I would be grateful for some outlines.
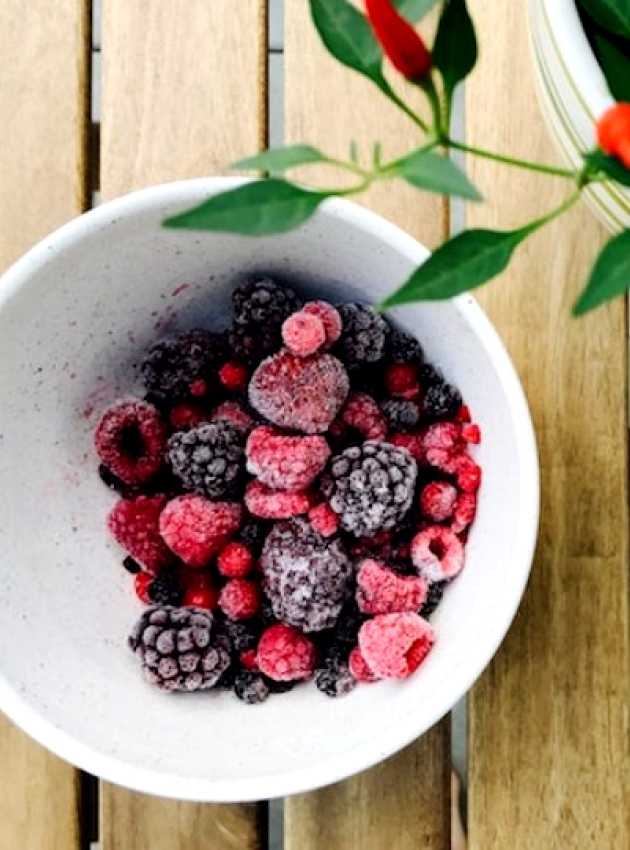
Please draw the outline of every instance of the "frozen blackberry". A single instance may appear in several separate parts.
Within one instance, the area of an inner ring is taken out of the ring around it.
[[[348,448],[333,458],[329,467],[329,474],[322,479],[322,490],[328,499],[330,506],[340,517],[341,528],[357,537],[371,536],[382,530],[392,529],[401,521],[411,506],[417,474],[417,463],[408,451],[385,442],[369,440],[361,445]]]
[[[387,350],[388,359],[395,363],[400,363],[411,364],[419,366],[423,361],[423,351],[419,341],[409,334],[397,328],[390,326],[390,331],[388,339]]]
[[[144,675],[147,681],[167,691],[189,691],[207,690],[215,685],[230,663],[230,657],[223,647],[217,645],[212,635],[213,617],[208,611],[189,607],[154,606],[147,609],[137,622],[129,639],[129,645],[141,662]]]
[[[421,385],[425,391],[430,387],[443,382],[443,378],[437,369],[429,363],[423,363],[418,370],[418,378]]]
[[[423,398],[423,413],[427,419],[435,420],[446,419],[454,416],[462,403],[462,398],[460,393],[456,388],[449,384],[443,381],[429,387],[426,391]]]
[[[256,647],[262,631],[262,623],[252,619],[241,621],[234,621],[225,617],[217,618],[215,626],[218,634],[225,635],[229,642],[230,652],[237,654]]]
[[[339,646],[347,646],[352,647],[356,645],[357,641],[358,632],[366,617],[359,609],[353,595],[344,605],[338,619],[333,635],[333,642]]]
[[[315,632],[333,627],[345,600],[350,596],[353,567],[339,538],[326,539],[315,532],[306,520],[298,518],[276,523],[266,539],[260,561],[264,576],[264,590],[272,604],[273,611],[278,620],[291,625],[305,632]]]
[[[427,597],[420,612],[421,616],[428,619],[436,609],[442,600],[445,589],[448,582],[445,581],[431,583],[429,586]]]
[[[234,312],[234,326],[230,332],[229,341],[234,354],[238,359],[250,364],[257,362],[280,348],[282,344],[281,327],[285,319],[301,307],[301,302],[293,290],[288,287],[283,287],[270,278],[264,277],[243,284],[235,289],[232,296]]]
[[[358,684],[349,670],[347,659],[348,651],[344,652],[337,650],[332,650],[325,658],[321,666],[315,672],[315,684],[318,689],[329,697],[335,698],[347,694]]]
[[[270,693],[269,688],[261,674],[247,671],[243,671],[236,674],[234,682],[234,692],[237,697],[244,702],[251,705],[258,704],[266,700]]]
[[[370,363],[375,363],[381,360],[385,353],[389,328],[385,320],[370,307],[366,305],[354,303],[341,304],[337,309],[342,319],[343,327],[341,336],[334,350],[348,369],[356,369]]]
[[[208,423],[189,430],[177,432],[170,437],[168,443],[167,456],[173,472],[180,481],[184,489],[215,500],[237,495],[244,476],[244,435],[238,428],[224,420]]]
[[[381,404],[381,409],[386,419],[391,430],[398,431],[406,431],[411,430],[417,426],[420,416],[418,405],[414,401],[403,399],[389,399]]]
[[[180,605],[183,597],[183,593],[181,585],[175,572],[169,569],[164,569],[158,575],[148,586],[147,593],[150,600],[154,603],[161,605],[171,605],[175,606]]]
[[[261,522],[254,519],[250,519],[242,526],[237,535],[236,539],[247,546],[255,557],[258,557],[262,549],[263,544],[270,527],[268,523]]]
[[[141,366],[142,375],[146,388],[160,396],[173,399],[184,397],[190,394],[191,386],[197,379],[209,380],[214,369],[228,358],[226,341],[224,333],[213,333],[206,330],[196,329],[159,341],[151,347]]]
[[[271,679],[263,675],[263,679],[268,688],[270,693],[275,694],[281,694],[292,690],[296,683],[296,681],[280,681]]]

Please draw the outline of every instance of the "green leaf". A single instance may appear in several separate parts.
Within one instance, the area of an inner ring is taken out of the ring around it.
[[[605,77],[612,95],[617,101],[626,102],[630,101],[630,43],[626,47],[626,53],[622,50],[619,44],[600,31],[592,34],[593,43],[596,55]]]
[[[591,272],[587,285],[573,308],[573,314],[577,316],[583,314],[610,299],[626,292],[630,287],[630,230],[626,230],[611,239],[604,247],[600,253]]]
[[[441,73],[448,99],[457,84],[467,76],[476,64],[477,56],[477,43],[474,26],[468,12],[465,0],[446,0],[439,22],[433,49],[433,62]]]
[[[312,215],[320,203],[328,197],[328,193],[310,191],[280,179],[268,179],[250,182],[228,191],[213,196],[198,206],[163,221],[165,227],[199,230],[224,231],[257,236],[285,232],[297,227]]]
[[[370,78],[380,86],[385,82],[382,71],[382,52],[367,20],[348,0],[310,0],[310,11],[315,26],[325,46],[332,55],[343,64]]]
[[[584,155],[584,159],[593,173],[601,172],[622,185],[630,186],[630,169],[628,169],[616,158],[608,155],[599,149],[596,149]]]
[[[410,21],[415,23],[421,20],[436,4],[439,0],[394,0],[394,4],[400,13]]]
[[[459,167],[449,158],[427,150],[417,150],[397,162],[395,172],[408,182],[419,188],[438,193],[457,196],[472,200],[481,200],[482,196]]]
[[[312,146],[295,144],[288,146],[269,149],[261,153],[238,161],[231,167],[244,170],[257,169],[268,171],[273,174],[279,174],[295,166],[324,161],[327,159],[323,153]]]
[[[581,0],[581,4],[591,17],[606,30],[609,32],[626,37],[630,37],[630,4],[629,0]]]
[[[475,288],[497,275],[506,267],[515,248],[532,230],[532,225],[516,230],[503,232],[477,229],[464,231],[442,245],[420,266],[411,275],[401,288],[386,298],[380,306],[385,308],[420,300],[442,300]]]

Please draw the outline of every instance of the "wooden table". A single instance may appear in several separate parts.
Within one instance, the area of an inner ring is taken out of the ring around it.
[[[583,207],[528,241],[507,273],[479,295],[515,358],[532,406],[541,452],[543,493],[540,541],[529,589],[511,633],[469,697],[469,842],[471,850],[628,850],[630,844],[627,463],[627,310],[621,299],[578,322],[568,319],[569,307],[604,234]],[[44,234],[86,209],[97,185],[106,199],[160,181],[225,171],[227,163],[265,146],[267,137],[267,12],[265,0],[104,0],[102,27],[102,113],[99,138],[90,116],[90,0],[3,0],[0,9],[0,267],[5,267]],[[103,850],[252,850],[267,847],[267,804],[220,806],[161,801],[88,779],[2,721],[0,725],[0,850],[78,850],[97,834]],[[406,750],[375,769],[333,787],[285,801],[286,850],[446,850],[449,846],[449,718]],[[322,49],[310,23],[305,0],[285,0],[285,140],[305,140],[345,155],[350,139],[382,141],[389,155],[414,144],[414,130],[366,81],[337,66]],[[466,87],[466,137],[469,142],[555,161],[534,97],[524,4],[471,0],[471,10],[481,35],[481,62]],[[490,202],[470,209],[467,221],[505,228],[551,207],[561,196],[562,185],[475,160],[468,169]],[[441,199],[378,186],[364,200],[431,246],[449,231],[449,208]]]

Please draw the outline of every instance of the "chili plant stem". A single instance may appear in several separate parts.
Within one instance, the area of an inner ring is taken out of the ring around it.
[[[568,178],[574,180],[579,176],[577,171],[560,167],[542,164],[499,154],[480,148],[468,145],[446,137],[441,140],[445,146],[477,156],[521,168],[542,173]]]

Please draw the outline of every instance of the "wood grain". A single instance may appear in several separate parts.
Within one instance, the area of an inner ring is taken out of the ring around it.
[[[580,320],[572,320],[568,313],[605,234],[583,205],[530,239],[519,251],[508,272],[481,292],[481,301],[502,334],[522,376],[534,416],[542,466],[542,523],[534,569],[522,608],[500,652],[470,697],[470,850],[599,848],[626,850],[630,845],[630,786],[628,773],[629,649],[628,641],[627,384],[626,307],[622,299]],[[558,160],[535,101],[524,8],[487,0],[474,0],[471,7],[480,35],[483,59],[466,90],[467,141],[545,162]],[[572,188],[560,179],[539,178],[476,159],[468,164],[472,178],[491,201],[469,210],[469,224],[508,228],[555,207]]]
[[[449,722],[448,717],[417,742],[379,766],[345,782],[317,792],[288,799],[285,804],[285,850],[381,850],[389,845],[399,850],[446,850],[450,845]],[[304,141],[321,147],[325,152],[347,158],[351,138],[358,139],[364,163],[369,163],[371,141],[381,140],[386,160],[421,143],[417,128],[382,97],[370,82],[338,64],[325,52],[309,19],[307,3],[285,3],[285,133],[287,142]],[[431,247],[445,238],[448,225],[447,208],[442,199],[397,183],[378,185],[358,199],[402,226]],[[333,174],[310,168],[301,173],[305,179],[332,181]],[[423,103],[416,89],[409,93],[420,109]]]
[[[261,0],[173,0],[149,3],[144,0],[105,0],[103,16],[103,105],[101,163],[101,188],[105,198],[158,182],[224,171],[233,160],[262,148],[266,137],[266,3]],[[255,850],[265,845],[266,814],[264,805],[219,806],[176,802],[137,794],[102,782],[101,840],[103,850]]]
[[[34,0],[26,5],[19,0],[4,0],[0,14],[0,120],[4,136],[0,148],[0,272],[43,236],[85,209],[87,190],[87,155],[89,24],[87,3],[82,0],[58,0],[52,16],[48,0]],[[0,714],[0,847],[28,850],[78,850],[81,836],[79,774],[75,769],[43,749]]]

